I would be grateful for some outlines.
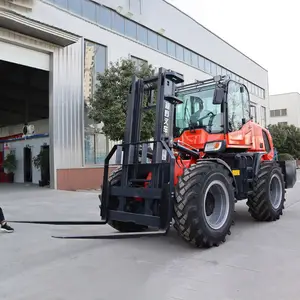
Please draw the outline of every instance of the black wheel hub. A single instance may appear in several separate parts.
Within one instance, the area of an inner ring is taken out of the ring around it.
[[[207,196],[207,199],[205,207],[206,213],[207,216],[213,215],[212,214],[215,208],[215,199],[213,195],[209,192]]]

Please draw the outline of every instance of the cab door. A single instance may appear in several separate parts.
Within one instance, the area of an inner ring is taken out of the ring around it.
[[[227,147],[230,148],[243,148],[248,149],[252,147],[253,139],[253,124],[250,117],[250,104],[249,93],[246,86],[234,81],[229,81],[227,88],[227,112],[228,124]]]

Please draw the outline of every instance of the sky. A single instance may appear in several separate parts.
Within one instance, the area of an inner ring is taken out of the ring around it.
[[[222,38],[269,71],[269,94],[273,94],[291,92],[300,92],[300,3],[296,0],[253,0],[249,1],[235,0],[166,0],[189,15],[201,24]]]

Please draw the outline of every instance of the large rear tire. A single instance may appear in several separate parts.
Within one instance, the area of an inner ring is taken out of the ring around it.
[[[256,220],[261,221],[274,221],[278,220],[283,213],[285,198],[285,185],[284,176],[280,167],[276,162],[272,161],[266,161],[261,163],[259,171],[253,185],[253,193],[248,198],[247,204],[249,208],[249,212],[252,217]]]
[[[143,231],[147,229],[147,226],[140,225],[132,222],[126,222],[120,221],[112,220],[108,222],[109,225],[115,229],[120,232],[139,232]],[[110,185],[117,186],[119,186],[121,181],[122,168],[117,168],[117,169],[113,171],[109,177],[109,179]],[[118,201],[117,197],[111,197],[111,199],[109,199],[110,203],[109,205],[111,209],[115,209],[118,205]]]
[[[226,167],[216,162],[210,161],[200,161],[184,171],[184,173],[180,178],[175,190],[174,219],[175,222],[174,227],[182,238],[187,242],[192,244],[197,247],[203,247],[208,248],[214,246],[218,246],[220,243],[225,242],[226,236],[230,234],[230,229],[233,223],[234,209],[235,201],[232,175]]]

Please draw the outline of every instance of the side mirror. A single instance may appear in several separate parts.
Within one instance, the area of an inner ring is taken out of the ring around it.
[[[224,100],[225,92],[223,88],[216,87],[215,91],[214,92],[213,100],[213,104],[222,104]]]

